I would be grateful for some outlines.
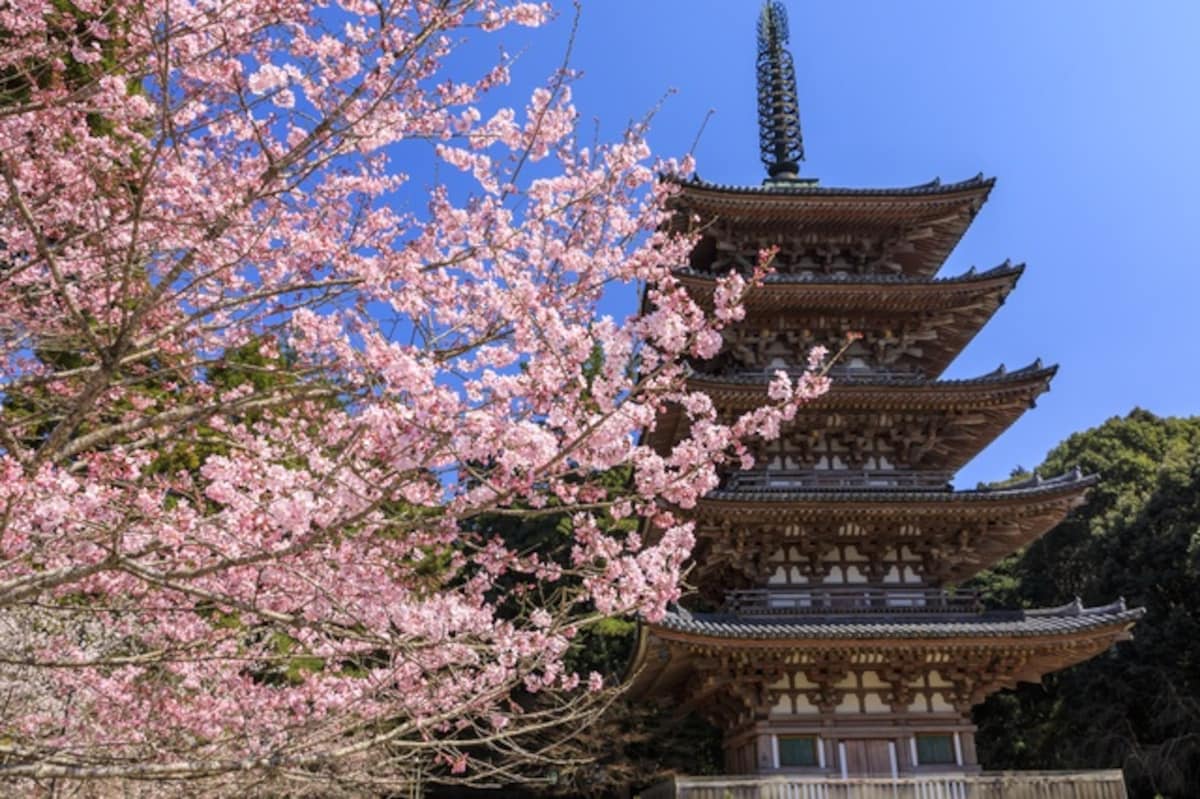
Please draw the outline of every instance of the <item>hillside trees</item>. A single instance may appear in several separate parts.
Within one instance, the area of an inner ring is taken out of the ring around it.
[[[1055,605],[1079,596],[1087,604],[1103,604],[1122,595],[1131,605],[1147,607],[1147,614],[1134,630],[1134,639],[1082,665],[1044,678],[1042,686],[1026,686],[993,697],[976,711],[982,760],[989,768],[1042,768],[1123,767],[1134,797],[1190,797],[1200,783],[1200,418],[1162,418],[1138,409],[1123,418],[1113,418],[1096,428],[1073,435],[1053,450],[1038,471],[1053,475],[1077,466],[1102,478],[1085,505],[1019,557],[1011,558],[983,578],[984,584],[1024,605]]]
[[[748,281],[728,276],[709,316],[671,278],[692,242],[664,230],[672,183],[656,178],[689,165],[651,161],[639,126],[608,146],[579,147],[567,71],[551,76],[520,111],[487,106],[487,91],[510,80],[507,57],[467,74],[448,74],[446,64],[513,25],[540,25],[548,9],[510,0],[345,0],[331,5],[257,0],[30,2],[0,6],[0,740],[0,782],[22,791],[319,794],[410,791],[424,781],[506,782],[541,776],[558,764],[556,742],[608,702],[602,678],[572,651],[572,641],[602,618],[631,612],[655,619],[676,596],[691,529],[673,514],[713,486],[718,465],[745,459],[744,438],[771,434],[824,379],[776,375],[772,405],[738,419],[719,421],[708,398],[685,391],[685,359],[711,357]],[[665,402],[684,406],[691,434],[666,453],[637,444]],[[421,212],[397,210],[415,160],[436,160],[454,180],[431,186]],[[644,286],[645,310],[618,321],[596,313],[605,289],[624,282]],[[494,520],[538,521],[552,515],[555,533],[528,547]]]

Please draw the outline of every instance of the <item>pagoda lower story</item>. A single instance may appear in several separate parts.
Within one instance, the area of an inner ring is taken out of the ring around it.
[[[697,712],[724,731],[725,770],[731,774],[763,773],[871,777],[979,772],[970,709],[991,693],[1086,660],[1126,637],[1142,610],[1126,608],[1122,601],[1089,609],[1076,602],[1061,607],[1030,610],[987,610],[974,592],[930,586],[952,582],[1044,533],[1078,503],[1093,480],[1074,472],[1056,479],[1033,479],[1001,488],[959,491],[724,489],[711,493],[694,512],[698,539],[694,576],[703,587],[723,586],[719,612],[693,612],[677,607],[658,623],[642,625],[633,691],[669,705],[678,718]]]
[[[954,595],[920,591],[851,591],[829,589],[795,593],[767,592],[739,595],[740,607],[720,614],[673,613],[642,636],[639,658],[646,666],[638,681],[649,694],[669,690],[677,713],[699,712],[724,730],[725,768],[729,774],[780,773],[850,777],[883,777],[979,771],[970,709],[990,693],[1091,658],[1125,636],[1140,614],[1120,604],[1087,609],[1075,604],[1046,610],[978,612]],[[858,603],[854,620],[847,619],[850,603]]]

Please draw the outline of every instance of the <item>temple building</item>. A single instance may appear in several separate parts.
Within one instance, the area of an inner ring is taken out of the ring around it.
[[[691,604],[641,628],[632,694],[710,719],[724,734],[725,771],[749,779],[792,775],[830,784],[857,778],[919,779],[939,775],[960,780],[948,796],[969,796],[968,779],[981,778],[970,709],[994,692],[1085,660],[1126,638],[1142,611],[1114,604],[1023,610],[985,609],[979,596],[955,587],[1046,533],[1083,500],[1094,479],[1077,472],[989,488],[954,490],[953,474],[1013,423],[1048,388],[1056,368],[1038,363],[968,379],[942,380],[943,371],[1004,302],[1024,270],[1013,263],[945,278],[936,275],[988,197],[994,181],[982,177],[896,189],[835,189],[799,175],[803,151],[784,8],[774,1],[764,6],[757,30],[761,151],[769,175],[761,186],[740,187],[685,180],[676,199],[679,224],[700,232],[700,240],[680,277],[699,301],[710,303],[717,276],[753,269],[760,249],[777,248],[773,273],[747,294],[745,318],[724,331],[725,346],[717,358],[693,365],[692,380],[728,418],[767,402],[767,380],[778,369],[801,371],[814,344],[837,350],[851,330],[858,335],[832,369],[833,386],[825,396],[803,407],[778,439],[758,445],[754,469],[733,472],[691,512],[696,528]],[[667,414],[649,434],[655,445],[666,449],[686,431],[683,414]],[[1118,772],[1102,772],[1096,793],[1044,793],[1037,796],[1124,797]],[[761,795],[685,792],[682,778],[645,796]]]

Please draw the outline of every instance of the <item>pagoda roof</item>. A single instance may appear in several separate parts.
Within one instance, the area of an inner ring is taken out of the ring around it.
[[[1024,272],[1024,265],[1006,263],[988,270],[939,279],[877,274],[836,277],[821,276],[769,275],[762,285],[748,287],[743,303],[748,317],[731,325],[731,331],[769,327],[773,330],[841,332],[849,328],[863,333],[869,343],[881,335],[885,341],[902,342],[897,336],[911,337],[920,343],[903,354],[902,362],[932,378],[940,375],[1001,306]],[[717,280],[710,275],[687,269],[675,273],[694,299],[703,304],[710,304]]]
[[[820,618],[744,619],[725,614],[692,613],[674,608],[659,622],[641,624],[638,644],[630,669],[631,695],[672,701],[680,714],[694,710],[729,721],[745,715],[746,711],[768,713],[775,700],[770,690],[788,670],[800,673],[821,690],[808,692],[809,702],[827,703],[821,714],[832,714],[841,695],[837,684],[850,668],[876,670],[894,690],[896,682],[911,684],[912,675],[932,671],[953,674],[953,681],[936,690],[953,704],[955,713],[964,713],[995,690],[1038,680],[1045,674],[1093,657],[1120,640],[1127,640],[1145,609],[1128,609],[1122,599],[1105,606],[1086,608],[1077,600],[1061,607],[1021,611],[983,612],[970,619],[907,619],[902,615],[844,619]]]
[[[910,274],[929,276],[937,271],[961,238],[993,188],[994,179],[979,175],[968,180],[943,185],[938,179],[918,186],[884,189],[822,187],[810,181],[771,181],[759,187],[720,185],[696,179],[678,181],[681,190],[674,201],[682,208],[700,215],[702,220],[722,219],[744,229],[794,231],[798,229],[823,236],[866,233],[907,240],[914,246],[912,252],[901,260],[904,271]]]
[[[1049,386],[1057,366],[1045,367],[1039,361],[1012,372],[1000,368],[988,374],[969,379],[931,380],[917,374],[865,374],[861,377],[838,375],[826,394],[802,405],[785,430],[820,429],[828,424],[833,415],[872,416],[867,421],[875,427],[891,424],[886,420],[896,413],[926,415],[945,423],[927,468],[955,472],[1019,418]],[[746,411],[766,404],[769,375],[757,372],[717,376],[694,373],[688,380],[688,388],[707,394],[722,411]],[[671,407],[661,418],[650,438],[660,448],[675,440],[686,427],[687,421],[678,407]]]
[[[1123,599],[1108,605],[1086,608],[1077,601],[1059,607],[1019,611],[986,611],[971,618],[952,618],[947,620],[887,618],[834,620],[830,618],[765,620],[759,619],[741,619],[731,614],[711,613],[693,613],[680,609],[668,612],[662,620],[652,625],[656,634],[675,632],[712,638],[733,639],[743,642],[785,642],[789,648],[819,647],[824,641],[850,639],[856,640],[1020,638],[1066,636],[1117,627],[1127,631],[1145,613],[1145,608],[1128,609]]]
[[[825,549],[838,543],[868,544],[874,547],[906,547],[922,556],[926,578],[935,584],[956,583],[967,579],[1045,534],[1081,503],[1098,478],[1075,470],[1049,479],[1038,476],[996,488],[901,490],[888,488],[838,489],[717,489],[700,499],[690,515],[697,520],[696,581],[709,594],[716,588],[750,588],[762,583],[777,565],[769,556],[780,549],[802,546],[818,558]],[[852,525],[857,537],[846,536],[845,525]]]

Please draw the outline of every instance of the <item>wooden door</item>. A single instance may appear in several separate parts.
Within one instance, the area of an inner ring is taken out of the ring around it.
[[[846,771],[848,776],[885,777],[894,777],[889,741],[885,739],[853,739],[843,741],[846,760]]]

